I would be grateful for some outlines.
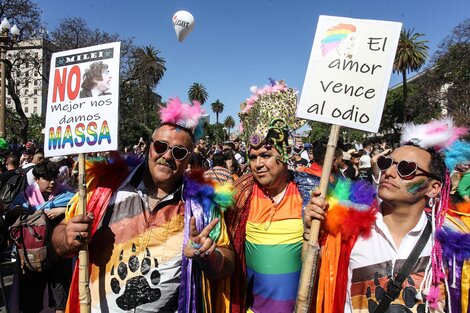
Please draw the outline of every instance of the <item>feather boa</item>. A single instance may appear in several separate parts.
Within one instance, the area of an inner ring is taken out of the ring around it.
[[[442,228],[442,229],[436,232],[436,236],[437,240],[441,243],[442,248],[443,258],[449,260],[453,259],[455,257],[457,261],[463,261],[470,258],[470,234],[453,231],[449,229]]]
[[[166,107],[161,107],[160,112],[160,118],[163,123],[173,124],[190,130],[194,133],[195,130],[198,125],[200,117],[205,113],[198,101],[193,101],[193,105],[187,104],[182,103],[178,97],[170,98],[167,103]]]
[[[196,220],[196,228],[199,233],[215,218],[221,219],[212,230],[209,235],[214,242],[217,242],[221,236],[223,220],[222,222],[223,213],[229,206],[233,204],[233,188],[229,182],[221,186],[215,186],[203,177],[203,170],[193,170],[186,173],[184,179],[183,199],[185,203],[183,250],[189,240],[190,219],[193,215]],[[199,307],[203,306],[201,292],[202,292],[203,278],[201,270],[197,267],[193,267],[192,260],[187,258],[183,255],[181,280],[179,300],[179,312],[196,312]]]
[[[467,133],[468,129],[461,127],[454,127],[453,118],[449,117],[441,120],[435,120],[425,124],[416,125],[412,123],[407,124],[402,132],[401,140],[400,141],[401,145],[410,142],[419,146],[424,149],[434,148],[437,150],[445,149],[449,147],[462,135]]]
[[[135,160],[133,157],[125,159],[117,152],[111,152],[107,158],[102,157],[94,158],[88,158],[85,160],[87,207],[89,206],[90,200],[95,192],[102,192],[102,190],[107,189],[112,192],[123,180],[129,172],[129,168],[135,167]],[[77,192],[67,206],[66,215],[66,221],[77,214],[78,214],[78,203],[79,195]],[[95,220],[99,220],[100,216],[95,216]],[[88,208],[87,211],[91,211]],[[127,163],[128,160],[130,164]]]
[[[372,227],[376,219],[376,215],[378,208],[375,189],[372,185],[364,181],[352,182],[348,180],[338,180],[334,188],[327,198],[330,206],[325,225],[327,236],[322,249],[322,260],[320,266],[320,273],[316,303],[316,312],[343,312],[347,288],[349,258],[354,244],[359,236],[367,238],[371,235]]]
[[[443,260],[447,268],[447,280],[449,285],[448,290],[449,297],[448,301],[449,305],[449,312],[461,312],[460,308],[468,310],[468,301],[470,277],[469,269],[470,261],[470,234],[452,230],[452,229],[444,227],[436,232],[436,239],[441,243]]]
[[[445,163],[448,169],[451,171],[459,164],[467,162],[470,160],[470,144],[464,141],[456,140],[452,145],[447,148],[443,149]]]

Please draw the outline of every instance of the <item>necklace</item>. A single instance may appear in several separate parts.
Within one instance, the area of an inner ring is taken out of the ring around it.
[[[270,211],[268,220],[264,224],[264,228],[266,232],[269,228],[272,222],[273,218],[277,211],[279,203],[282,201],[286,192],[288,184],[286,186],[282,192],[277,195],[273,198],[267,191],[264,192],[268,197],[271,201],[271,204],[269,208]]]

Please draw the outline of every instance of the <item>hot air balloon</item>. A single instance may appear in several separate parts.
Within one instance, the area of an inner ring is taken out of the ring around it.
[[[179,42],[182,42],[185,38],[192,30],[194,27],[195,21],[193,16],[190,12],[182,10],[177,12],[173,15],[173,25]]]

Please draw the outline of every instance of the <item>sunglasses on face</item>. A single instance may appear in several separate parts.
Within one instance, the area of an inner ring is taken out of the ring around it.
[[[174,159],[180,161],[186,158],[189,153],[188,149],[184,148],[185,147],[175,146],[171,147],[168,143],[164,141],[157,140],[153,142],[154,151],[158,154],[164,154],[170,149],[172,155]]]
[[[392,157],[386,156],[380,156],[377,160],[377,166],[380,171],[385,171],[390,168],[395,163],[397,167],[397,172],[399,176],[403,179],[408,180],[412,179],[416,176],[424,176],[433,178],[437,180],[441,180],[437,176],[429,172],[424,170],[418,166],[416,162],[411,161],[403,160],[399,162],[394,161]],[[417,170],[419,170],[423,173],[416,173]]]

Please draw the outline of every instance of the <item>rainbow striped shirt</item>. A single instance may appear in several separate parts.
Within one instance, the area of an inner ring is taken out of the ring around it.
[[[254,187],[246,229],[246,253],[247,279],[248,285],[252,286],[253,302],[248,312],[293,312],[294,310],[301,268],[301,253],[303,241],[302,204],[301,195],[292,181],[287,187],[285,195],[277,207],[273,207],[273,203],[255,183]],[[271,223],[270,216],[274,212]]]

